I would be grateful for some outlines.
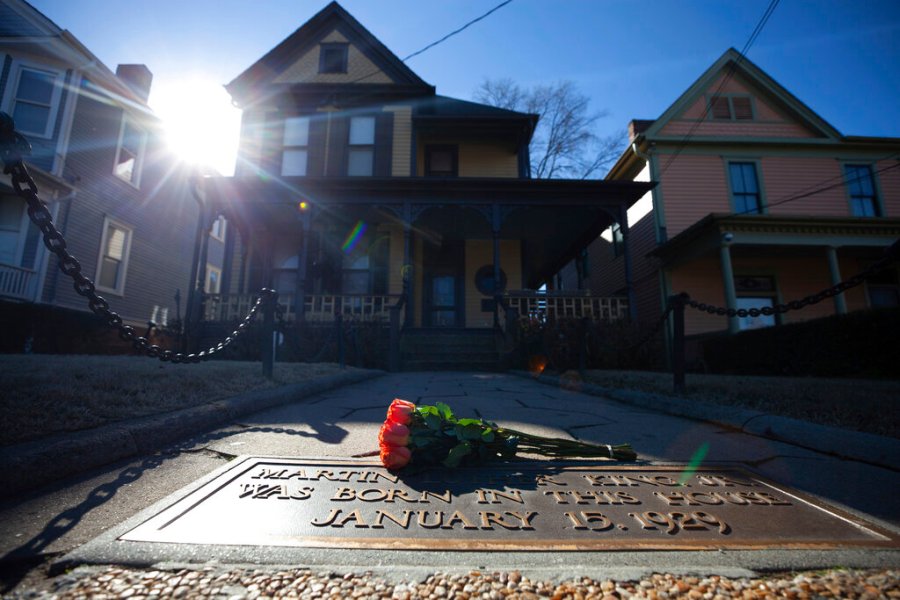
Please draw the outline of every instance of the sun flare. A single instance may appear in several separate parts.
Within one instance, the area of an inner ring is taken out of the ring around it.
[[[214,168],[222,175],[231,175],[234,169],[239,137],[241,112],[231,104],[230,97],[221,84],[199,78],[192,78],[173,82],[163,83],[154,88],[149,105],[163,122],[167,141],[170,149],[185,161]]]

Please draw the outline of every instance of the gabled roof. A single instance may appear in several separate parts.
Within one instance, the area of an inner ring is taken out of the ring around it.
[[[678,115],[708,90],[723,71],[732,70],[764,91],[799,122],[808,128],[826,138],[838,139],[842,137],[839,131],[832,126],[790,92],[734,48],[730,48],[711,66],[657,119],[653,123],[644,133],[645,137],[652,138],[672,119]]]
[[[358,49],[396,85],[408,88],[421,88],[421,93],[433,94],[435,89],[418,76],[350,14],[334,0],[284,40],[224,87],[239,104],[259,93],[279,75],[291,66],[294,61],[320,43],[330,32],[337,30]]]

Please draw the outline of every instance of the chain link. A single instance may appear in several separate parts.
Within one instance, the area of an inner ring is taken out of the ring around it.
[[[700,311],[721,316],[745,318],[749,316],[754,318],[763,315],[768,316],[785,313],[792,310],[798,310],[818,303],[859,285],[869,277],[885,269],[900,259],[900,238],[885,250],[885,256],[865,270],[844,281],[838,283],[831,287],[797,300],[768,307],[744,309],[733,309],[714,306],[691,299],[689,295],[683,292],[682,296],[685,304]]]
[[[95,283],[82,273],[82,267],[78,260],[67,251],[67,242],[53,223],[52,216],[44,202],[39,199],[37,185],[22,161],[22,154],[30,153],[30,146],[25,138],[14,130],[12,119],[7,115],[0,112],[0,158],[4,163],[4,173],[9,174],[15,192],[25,200],[29,217],[42,233],[45,246],[58,258],[60,270],[72,279],[75,292],[87,299],[89,309],[112,328],[118,330],[121,339],[132,344],[134,349],[160,361],[176,363],[195,363],[207,360],[221,352],[248,329],[262,306],[270,303],[277,306],[277,291],[263,288],[259,297],[243,320],[231,334],[218,344],[198,353],[179,353],[164,349],[136,333],[133,327],[124,324],[121,316],[110,309],[108,302],[96,293]]]

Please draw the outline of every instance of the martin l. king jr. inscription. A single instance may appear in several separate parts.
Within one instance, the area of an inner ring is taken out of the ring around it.
[[[355,548],[563,550],[735,548],[777,547],[898,546],[896,535],[744,471],[673,466],[622,466],[600,462],[558,464],[544,461],[503,464],[480,468],[393,473],[374,463],[248,457],[125,535],[122,540],[206,544],[240,544]]]

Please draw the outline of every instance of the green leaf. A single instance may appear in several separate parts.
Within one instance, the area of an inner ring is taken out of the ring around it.
[[[462,419],[458,419],[457,424],[462,426],[477,425],[481,426],[483,422],[479,419],[467,418]]]
[[[442,418],[448,421],[453,421],[454,416],[451,408],[447,405],[439,402],[435,404],[435,407]]]
[[[467,442],[462,442],[450,450],[447,457],[443,460],[443,465],[449,468],[454,468],[458,467],[463,458],[470,454],[472,450],[472,446]]]
[[[425,425],[431,430],[436,431],[440,431],[442,426],[443,421],[438,415],[434,414],[427,414],[424,419]]]
[[[457,425],[455,428],[457,438],[461,440],[480,440],[482,435],[482,429],[480,425],[476,424],[471,424],[467,426]]]
[[[481,433],[481,440],[486,443],[490,443],[494,441],[495,437],[493,430],[489,429],[484,429]]]

